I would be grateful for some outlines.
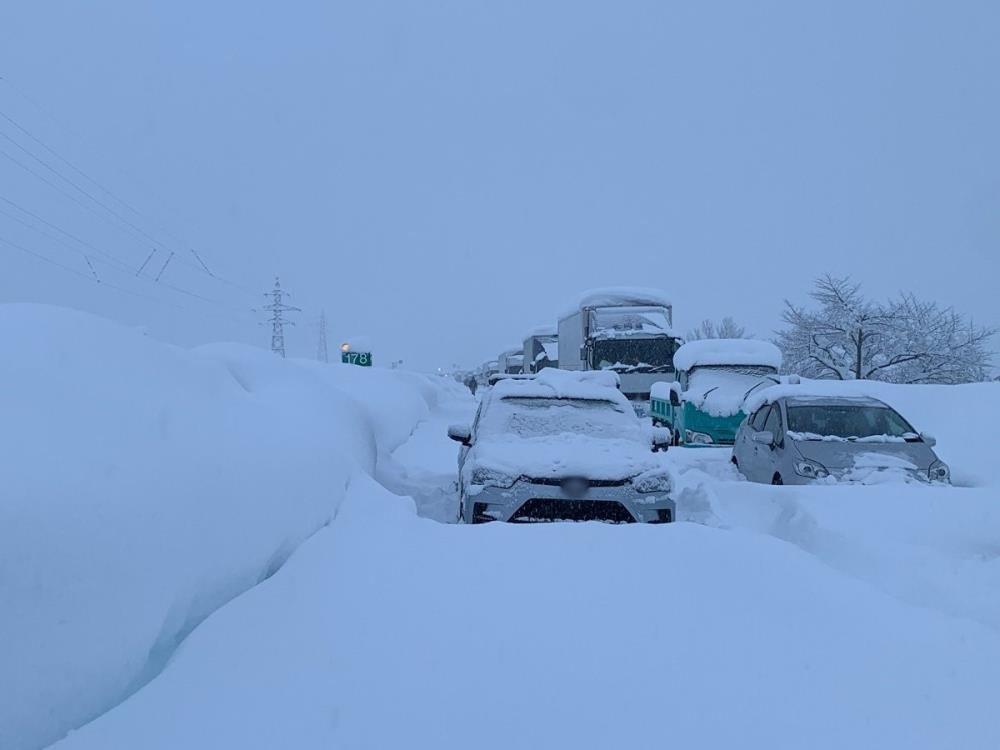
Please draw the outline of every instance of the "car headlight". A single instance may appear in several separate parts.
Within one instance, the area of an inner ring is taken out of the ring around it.
[[[635,490],[640,493],[669,492],[673,486],[672,478],[669,472],[662,470],[654,470],[643,473],[637,476],[632,479],[632,485]]]
[[[689,444],[694,444],[709,445],[714,443],[713,437],[705,433],[689,430],[685,430],[685,442]]]
[[[502,489],[509,489],[518,481],[519,476],[513,475],[509,473],[486,467],[476,467],[473,471],[471,477],[471,484],[476,485],[490,486]]]
[[[795,463],[795,472],[800,476],[812,479],[821,479],[829,476],[829,471],[821,464],[817,462],[809,460],[802,460]]]
[[[929,477],[930,481],[946,482],[950,482],[950,469],[947,464],[937,459],[929,468]]]

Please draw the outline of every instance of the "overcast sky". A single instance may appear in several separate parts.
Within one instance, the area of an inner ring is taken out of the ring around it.
[[[222,339],[269,344],[269,332],[250,311],[278,273],[303,311],[287,336],[290,354],[314,356],[318,311],[326,308],[332,345],[345,335],[369,334],[381,363],[397,357],[418,368],[476,363],[518,343],[526,329],[548,322],[582,289],[609,284],[657,286],[672,295],[678,328],[728,314],[765,336],[778,326],[783,299],[804,300],[811,279],[821,273],[852,274],[877,296],[908,290],[954,305],[984,323],[1000,323],[1000,4],[993,2],[495,2],[333,2],[37,1],[2,4],[0,28],[0,111],[82,171],[77,173],[1,117],[0,148],[37,174],[0,155],[0,197],[32,211],[49,226],[0,201],[0,240],[0,284],[0,301],[38,301],[88,309],[185,345]],[[67,176],[131,224],[127,226],[55,175]],[[80,245],[53,227],[85,241],[102,285],[95,284]],[[141,276],[134,275],[155,244],[161,247]],[[153,282],[171,248],[177,255]],[[192,247],[217,277],[202,272]]]

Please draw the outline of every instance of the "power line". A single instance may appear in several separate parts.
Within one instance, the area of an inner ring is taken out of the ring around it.
[[[120,272],[133,275],[132,266],[104,250],[72,234],[14,202],[0,195],[0,200],[66,236],[106,258],[104,262],[108,263]],[[153,283],[192,298],[236,312],[239,308],[233,308],[220,301],[201,295],[165,281],[157,281],[143,277],[139,277],[148,283]],[[80,252],[78,248],[73,247],[66,242],[49,234],[14,215],[0,208],[0,214],[5,215],[26,227],[76,252]],[[141,271],[152,257],[151,253],[139,270]],[[89,260],[87,253],[82,253],[85,259]]]
[[[44,255],[0,236],[0,242],[23,252],[47,263],[79,276],[85,279],[90,280],[89,276],[81,271]]]
[[[154,280],[157,282],[159,282],[163,274],[173,258],[175,254],[174,251],[171,251],[156,276]]]
[[[159,241],[81,188],[38,157],[26,149],[5,133],[0,132],[1,137],[11,142],[19,149],[80,192],[121,222],[147,240],[156,244],[163,245]],[[58,192],[86,210],[103,220],[108,221],[106,216],[89,204],[82,201],[78,198],[5,151],[0,149],[1,154]]]
[[[4,112],[0,111],[0,117],[7,121],[35,143],[86,180],[134,214],[155,226],[162,232],[183,245],[187,243],[160,223],[143,213],[47,144],[28,129]],[[154,244],[166,247],[166,243],[155,238],[60,172],[47,162],[36,155],[6,134],[0,132],[0,135],[61,179],[72,186],[121,222]],[[202,256],[195,248],[188,245],[187,249],[198,263],[183,263],[196,268],[219,281],[249,294],[253,294],[252,290],[218,275],[207,264]],[[1,80],[41,111],[58,123],[55,117],[7,78],[0,76]],[[28,170],[37,177],[42,178],[32,170]],[[26,166],[16,161],[23,169]],[[52,187],[57,188],[47,181],[43,180]],[[70,196],[60,189],[63,195]]]
[[[223,306],[226,312],[209,310],[195,311],[169,300],[159,298],[100,279],[47,256],[35,250],[0,236],[0,242],[48,264],[59,268],[82,278],[89,283],[96,283],[103,289],[111,289],[131,296],[160,304],[181,311],[198,314],[206,314],[225,317],[237,322],[244,323],[248,321],[231,314],[237,310]],[[222,304],[213,300],[166,283],[162,282],[157,286],[163,286],[197,299],[214,304]]]
[[[157,248],[153,248],[149,255],[148,255],[146,259],[140,266],[135,275],[140,276],[142,272],[157,252]]]
[[[124,270],[130,270],[130,266],[113,255],[74,236],[67,233],[50,223],[12,202],[0,196],[0,200],[14,207],[35,219],[69,237],[84,246],[105,257],[107,262],[115,264]],[[16,215],[0,207],[0,215],[4,215],[25,227],[86,257],[88,254],[57,236],[51,234],[35,226]]]

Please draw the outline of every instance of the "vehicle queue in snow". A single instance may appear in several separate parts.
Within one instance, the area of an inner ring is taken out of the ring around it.
[[[794,375],[781,375],[781,352],[773,343],[748,339],[705,339],[685,343],[673,330],[673,309],[663,293],[647,289],[611,288],[588,292],[552,326],[540,326],[525,335],[522,347],[509,349],[482,369],[484,392],[473,424],[451,426],[449,436],[462,444],[459,460],[460,518],[466,522],[580,520],[670,522],[676,517],[669,472],[650,455],[674,446],[695,447],[731,446],[731,461],[746,479],[777,485],[866,480],[874,473],[894,472],[908,479],[930,482],[950,482],[949,468],[934,454],[934,438],[917,430],[892,407],[874,398],[837,392],[824,382],[804,383]]]

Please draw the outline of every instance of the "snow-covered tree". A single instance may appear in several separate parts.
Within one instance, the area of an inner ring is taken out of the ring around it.
[[[918,300],[913,294],[905,294],[886,303],[877,303],[864,296],[859,285],[849,278],[827,275],[817,279],[810,295],[817,306],[810,309],[787,301],[782,319],[788,328],[779,332],[775,343],[782,349],[786,368],[808,377],[834,379],[871,379],[902,383],[955,383],[985,380],[992,357],[987,345],[997,329],[976,326],[951,308],[942,308],[935,303]]]
[[[752,338],[752,334],[748,334],[746,328],[736,323],[733,318],[726,316],[717,324],[709,319],[704,320],[700,325],[689,331],[686,337],[687,341],[718,338],[732,339],[745,338]]]

